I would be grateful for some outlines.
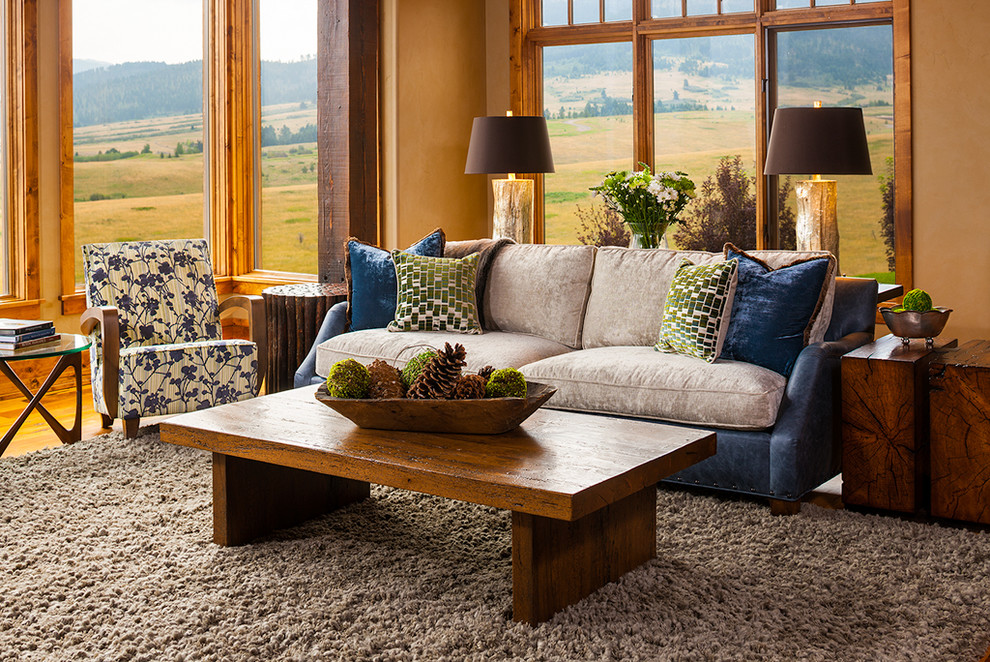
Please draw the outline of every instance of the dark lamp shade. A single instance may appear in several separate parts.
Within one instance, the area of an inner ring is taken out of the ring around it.
[[[553,173],[554,169],[546,120],[541,116],[492,116],[474,118],[464,174],[511,173]]]
[[[764,174],[770,175],[787,174],[823,174],[834,175],[855,174],[870,175],[872,171],[868,149],[862,109],[857,107],[793,107],[789,108],[777,108],[774,114]]]

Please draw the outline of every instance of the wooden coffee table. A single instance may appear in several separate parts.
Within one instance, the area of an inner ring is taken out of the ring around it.
[[[286,527],[367,497],[372,483],[512,510],[513,619],[536,624],[656,556],[656,485],[659,480],[715,454],[715,434],[646,421],[541,409],[512,432],[494,436],[400,432],[361,429],[314,399],[315,385],[173,417],[161,425],[161,440],[213,452],[214,541],[221,545],[241,545],[274,529]]]

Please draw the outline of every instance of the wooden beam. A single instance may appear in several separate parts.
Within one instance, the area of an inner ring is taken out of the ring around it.
[[[895,119],[894,134],[894,206],[895,278],[897,282],[903,284],[906,291],[913,287],[913,210],[912,119],[910,9],[910,0],[894,0],[893,28],[894,114]]]
[[[340,282],[344,275],[344,244],[350,235],[374,243],[380,242],[379,131],[379,26],[380,0],[320,0],[318,21],[318,102],[319,282]]]

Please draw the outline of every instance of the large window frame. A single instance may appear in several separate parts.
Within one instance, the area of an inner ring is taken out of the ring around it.
[[[632,0],[632,20],[552,26],[541,26],[542,0],[510,0],[510,105],[517,114],[543,114],[542,83],[542,48],[550,46],[631,41],[633,50],[633,132],[634,154],[630,155],[631,166],[639,162],[654,166],[654,140],[652,46],[655,39],[746,34],[755,34],[756,68],[754,83],[756,90],[756,155],[759,172],[763,170],[773,102],[772,96],[775,58],[773,34],[785,30],[882,24],[892,25],[894,85],[895,234],[895,279],[910,289],[913,277],[912,244],[910,44],[909,0],[882,0],[836,6],[775,10],[775,0],[756,0],[753,12],[657,19],[651,17],[651,0]],[[757,248],[774,248],[778,246],[775,218],[775,182],[768,176],[757,176]],[[543,175],[528,174],[535,179],[537,203],[534,210],[534,238],[542,242],[545,232]],[[573,0],[568,2],[568,16],[573,16]]]
[[[8,317],[36,318],[40,316],[40,232],[38,183],[39,179],[38,68],[37,40],[38,22],[37,0],[10,0],[2,4],[2,43],[5,51],[3,80],[4,154],[4,210],[7,226],[5,241],[8,292],[0,298],[0,315]]]

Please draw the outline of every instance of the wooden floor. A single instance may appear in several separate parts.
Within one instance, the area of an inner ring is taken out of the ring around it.
[[[61,445],[60,441],[39,413],[32,412],[3,454],[3,458],[13,457],[44,448]],[[54,392],[49,392],[41,402],[52,415],[66,427],[71,427],[74,418],[75,396],[72,389]],[[82,396],[82,440],[110,431],[102,427],[101,417],[93,408],[92,395],[89,385],[85,383]],[[26,397],[0,399],[0,429],[7,431],[27,405]],[[115,421],[115,428],[120,430],[120,421]]]

